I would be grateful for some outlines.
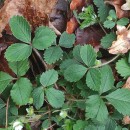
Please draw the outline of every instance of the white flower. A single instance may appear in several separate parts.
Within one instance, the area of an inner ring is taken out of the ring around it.
[[[85,7],[83,7],[82,10],[82,12],[85,11]]]
[[[19,121],[15,121],[13,124],[13,126],[14,130],[22,130],[23,126],[23,124]]]
[[[67,114],[67,112],[66,111],[62,111],[61,110],[60,115],[62,118],[66,118]]]

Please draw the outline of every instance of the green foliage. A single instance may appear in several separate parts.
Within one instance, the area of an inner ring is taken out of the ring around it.
[[[28,103],[32,89],[32,85],[28,79],[26,78],[20,78],[13,86],[13,87],[11,91],[11,96],[14,102],[19,105],[26,105]]]
[[[63,33],[62,34],[60,38],[59,44],[61,47],[70,48],[72,47],[75,41],[75,35],[73,34],[69,34],[65,32]]]
[[[61,48],[57,46],[55,47],[51,47],[46,50],[44,54],[44,58],[46,62],[46,63],[51,64],[55,63],[57,61],[63,56],[63,52]]]
[[[8,74],[4,72],[0,72],[0,93],[2,93],[9,84],[13,79],[13,77],[12,77]]]
[[[87,74],[86,77],[86,83],[89,88],[93,90],[98,91],[100,90],[101,80],[101,74],[99,70],[97,69],[90,69]]]
[[[44,102],[44,91],[42,87],[39,87],[33,90],[33,103],[37,110],[41,108]]]
[[[125,26],[126,25],[129,23],[129,19],[127,18],[122,18],[117,21],[117,25]]]
[[[106,106],[102,99],[101,100],[100,96],[96,95],[92,95],[92,97],[91,95],[87,101],[86,100],[87,105],[86,110],[86,118],[90,118],[95,119],[98,121],[104,122],[108,117],[108,111]]]
[[[6,50],[5,55],[5,57],[8,61],[13,62],[24,60],[26,59],[31,55],[32,51],[32,47],[30,45],[19,43],[15,43],[17,44],[13,44]]]
[[[119,89],[115,91],[106,96],[106,98],[118,111],[124,115],[129,115],[130,111],[130,90],[126,89]]]
[[[46,97],[51,106],[55,108],[59,108],[63,106],[65,99],[64,93],[61,91],[57,90],[53,88],[50,88],[46,89],[45,93],[46,91]]]
[[[1,110],[4,106],[5,108],[5,104],[6,105],[2,99],[0,99],[0,108]]]
[[[38,28],[37,29],[35,32],[35,36],[32,42],[33,47],[39,50],[42,50],[47,48],[51,46],[54,41],[55,43],[56,37],[56,36],[54,32],[49,28],[47,27],[41,26]]]
[[[114,86],[114,78],[112,70],[109,66],[105,66],[101,68],[100,67],[101,79],[100,92],[101,93],[103,93],[107,91],[112,89]]]
[[[96,56],[97,56],[95,51],[91,45],[85,45],[81,47],[80,51],[80,55],[84,63],[89,67],[94,66],[96,61]]]
[[[74,59],[75,59],[80,62],[83,62],[81,58],[80,53],[81,46],[79,45],[78,45],[74,47],[73,51],[73,55]]]
[[[116,38],[116,34],[112,32],[108,34],[107,34],[101,39],[101,43],[102,47],[106,49],[109,48],[112,44],[112,43]]]
[[[100,19],[101,22],[104,22],[106,19],[108,15],[109,11],[109,7],[106,5],[105,5],[103,0],[98,1],[100,0],[95,0],[93,1],[94,3],[98,8],[98,15]]]
[[[111,28],[115,27],[116,23],[118,25],[124,26],[128,24],[129,23],[129,19],[127,18],[122,18],[118,20],[116,15],[115,10],[110,10],[109,12],[109,16],[108,16],[106,21],[104,23],[104,27],[109,29],[113,29]]]
[[[82,20],[84,21],[80,23],[80,28],[83,29],[91,25],[95,25],[93,24],[97,23],[97,17],[94,11],[94,9],[92,5],[89,5],[86,9],[85,7],[83,12],[79,13],[78,17],[81,21]]]
[[[64,76],[67,81],[71,82],[75,82],[81,79],[85,74],[87,70],[87,68],[81,65],[74,64],[70,66],[64,71]]]
[[[11,28],[11,30],[14,36],[18,39],[22,41],[30,44],[31,40],[31,29],[29,23],[21,16],[15,16],[11,18],[9,23]]]
[[[58,75],[57,70],[56,72],[53,68],[52,70],[49,70],[45,72],[43,72],[40,78],[40,81],[41,83],[44,87],[49,86],[53,84],[55,84],[58,79]]]
[[[73,130],[84,130],[85,126],[86,126],[86,122],[81,120],[77,120],[76,122],[77,123],[73,125]]]
[[[116,64],[116,69],[119,74],[123,77],[127,77],[130,76],[130,66],[127,61],[127,60],[123,58],[119,60],[118,61]]]
[[[107,29],[111,29],[116,25],[115,22],[108,20],[104,22],[104,27],[109,28]]]
[[[12,70],[17,76],[21,76],[25,75],[29,68],[29,62],[27,58],[26,60],[15,62],[9,62],[9,66]]]
[[[82,28],[95,24],[91,29],[96,26],[100,26],[106,34],[101,40],[101,44],[105,49],[96,50],[98,46],[94,47],[89,44],[83,46],[79,45],[74,45],[76,38],[74,34],[63,33],[57,37],[54,31],[48,27],[41,26],[36,29],[35,34],[31,32],[29,23],[21,16],[15,16],[11,18],[10,23],[11,29],[14,36],[25,43],[18,43],[12,44],[6,49],[5,56],[8,62],[9,68],[0,63],[0,67],[10,74],[0,71],[0,91],[1,95],[0,102],[0,126],[4,126],[9,125],[9,129],[12,129],[14,121],[20,121],[22,125],[26,125],[26,129],[31,130],[30,122],[36,122],[40,120],[42,125],[38,126],[41,129],[57,128],[57,130],[108,130],[116,130],[127,129],[122,127],[120,122],[125,115],[129,115],[130,111],[130,90],[122,88],[125,83],[126,78],[130,76],[130,69],[129,65],[130,57],[128,53],[120,55],[121,59],[116,62],[117,56],[107,61],[110,58],[106,51],[111,45],[116,38],[115,25],[128,25],[128,19],[126,18],[118,19],[114,10],[111,10],[105,5],[103,0],[94,0],[94,4],[97,6],[98,12],[98,19],[95,13],[92,5],[88,6],[79,16]],[[123,80],[115,71],[115,67],[114,63],[116,63],[116,70],[123,78]],[[110,28],[113,30],[106,30],[102,25],[104,21],[105,28]],[[3,55],[3,46],[0,48]],[[92,44],[96,40],[92,38]],[[98,38],[95,35],[94,38]],[[14,71],[14,74],[10,71]]]

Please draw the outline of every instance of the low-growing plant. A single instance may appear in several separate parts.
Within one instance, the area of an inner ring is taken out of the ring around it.
[[[36,29],[34,38],[33,36],[32,38],[30,24],[21,16],[15,16],[10,19],[9,25],[13,34],[20,42],[12,44],[6,49],[5,57],[11,70],[17,75],[13,77],[7,73],[3,72],[0,72],[0,91],[1,95],[0,102],[0,125],[5,126],[7,130],[27,128],[25,130],[31,130],[31,124],[35,122],[40,122],[40,129],[45,130],[53,127],[54,129],[61,130],[127,130],[123,124],[121,123],[123,116],[130,116],[130,90],[122,87],[123,83],[122,81],[116,82],[112,68],[109,64],[113,62],[119,58],[119,54],[112,59],[103,63],[100,61],[100,57],[93,47],[90,45],[74,45],[75,41],[75,35],[64,32],[58,39],[53,30],[48,27],[41,26]],[[31,65],[30,57],[33,53],[37,56],[44,67],[45,71],[41,73],[34,79],[29,78],[27,74]],[[127,54],[122,56],[116,63],[116,69],[120,76],[127,78],[130,74],[129,57]],[[113,32],[102,38],[101,43],[104,48],[110,47],[112,42],[117,37]],[[101,6],[94,0],[94,3],[98,6],[99,12],[98,14],[101,22],[104,22],[106,28],[106,21],[102,18],[105,18],[100,9],[109,8],[104,5]],[[114,13],[110,10],[108,19],[112,21]],[[93,11],[90,5],[87,10],[92,11],[93,14]],[[87,26],[93,24],[91,20],[89,24],[87,21]],[[114,14],[117,24],[122,20],[117,20]]]

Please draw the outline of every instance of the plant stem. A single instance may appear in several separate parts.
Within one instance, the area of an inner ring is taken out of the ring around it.
[[[106,31],[100,22],[98,20],[98,22],[100,26],[106,35],[108,33]]]
[[[44,66],[45,66],[46,71],[48,68],[46,64],[40,54],[37,49],[33,48],[33,50],[39,58]]]
[[[6,105],[6,123],[5,128],[9,127],[8,126],[8,114],[9,102],[9,97],[8,97]]]
[[[110,60],[100,65],[95,66],[93,67],[89,67],[92,68],[98,68],[109,64],[116,60],[120,55],[119,53],[118,55],[113,58]]]

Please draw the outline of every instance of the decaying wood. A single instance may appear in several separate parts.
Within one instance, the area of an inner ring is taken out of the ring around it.
[[[48,25],[48,16],[50,13],[55,4],[56,4],[57,0],[5,0],[4,6],[1,8],[0,13],[0,37],[2,36],[2,32],[8,24],[11,17],[15,15],[21,15],[25,17],[29,22],[32,26],[32,29],[36,28],[37,26],[44,25]],[[8,31],[8,28],[5,29]]]

